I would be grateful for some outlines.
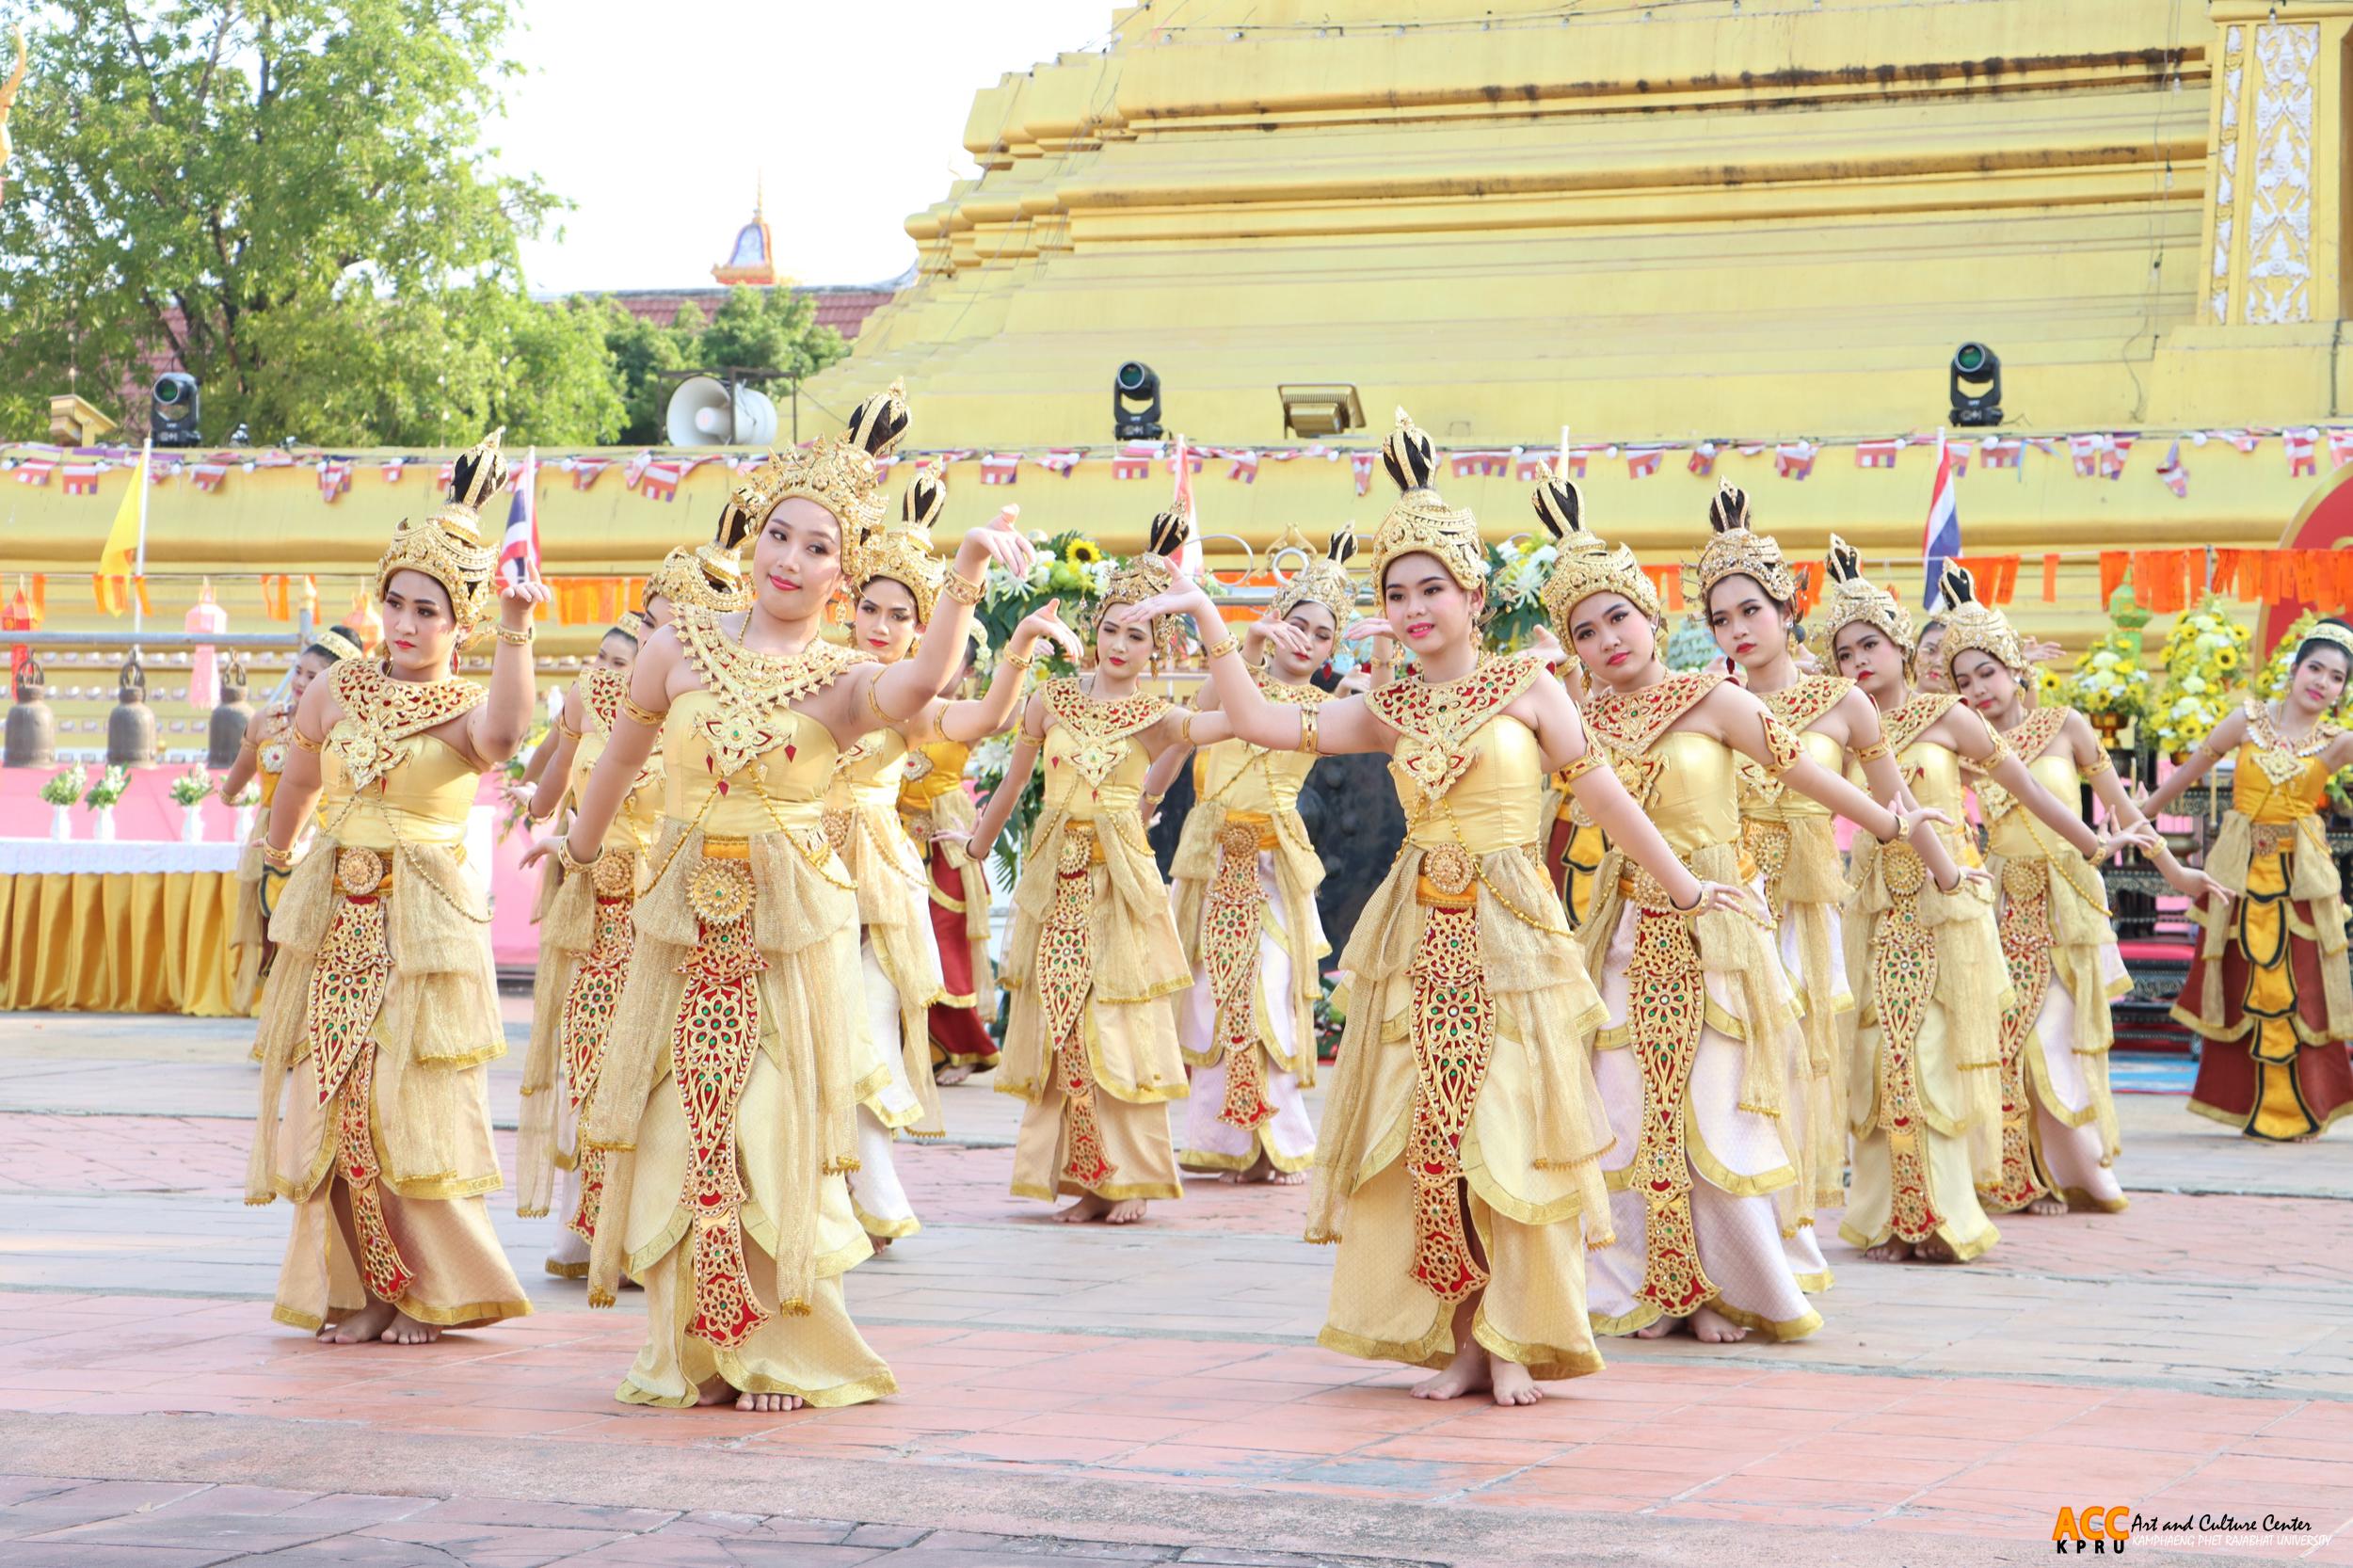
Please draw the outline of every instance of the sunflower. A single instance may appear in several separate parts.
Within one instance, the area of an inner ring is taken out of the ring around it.
[[[1064,559],[1068,563],[1078,566],[1090,566],[1100,562],[1105,558],[1103,550],[1093,541],[1082,537],[1070,540],[1064,551]]]
[[[2239,665],[2241,660],[2236,647],[2225,647],[2215,651],[2213,655],[2213,663],[2216,668],[2224,671],[2235,670]]]

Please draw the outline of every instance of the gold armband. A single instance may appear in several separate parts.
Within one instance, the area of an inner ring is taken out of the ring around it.
[[[1603,760],[1599,749],[1589,745],[1589,749],[1582,755],[1557,770],[1553,776],[1556,784],[1565,792],[1579,778],[1602,763]]]
[[[1303,755],[1312,758],[1320,756],[1317,728],[1317,714],[1313,709],[1303,707],[1301,711],[1301,740],[1300,750]]]
[[[880,703],[877,690],[879,682],[879,676],[876,680],[868,684],[866,696],[869,708],[875,717],[887,727],[895,728],[906,721],[895,718],[887,712]]]
[[[313,740],[305,735],[298,728],[290,724],[288,728],[288,734],[292,744],[300,749],[315,754],[323,751],[324,740]]]
[[[622,715],[640,725],[649,728],[661,728],[665,715],[648,709],[636,701],[625,691],[619,698],[619,709]]]
[[[574,728],[569,724],[565,716],[559,713],[554,725],[560,734],[570,740],[577,741],[584,737],[584,728]]]
[[[975,582],[952,571],[945,576],[941,589],[951,600],[968,608],[978,606],[984,595],[985,582]]]
[[[2088,765],[2079,766],[2078,773],[2080,778],[2087,781],[2114,771],[2113,760],[2104,748],[2098,753],[2095,760]]]
[[[1890,743],[1883,736],[1867,744],[1852,748],[1852,755],[1859,763],[1865,764],[1891,758],[1893,754]]]

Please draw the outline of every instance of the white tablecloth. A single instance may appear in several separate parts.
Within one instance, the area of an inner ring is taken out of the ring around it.
[[[80,873],[98,874],[233,872],[240,856],[240,845],[227,841],[214,842],[55,840],[43,839],[0,838],[0,875]]]

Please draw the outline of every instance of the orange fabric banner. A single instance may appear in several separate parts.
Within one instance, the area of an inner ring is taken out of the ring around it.
[[[2042,556],[2041,600],[2045,603],[2057,603],[2057,575],[2059,557],[2056,552],[2047,552]]]
[[[1657,590],[1667,610],[1679,611],[1685,608],[1685,599],[1682,584],[1682,569],[1678,564],[1658,566],[1644,566],[1641,568]]]
[[[2100,555],[2100,606],[2104,613],[2112,602],[2117,590],[2124,582],[2129,572],[2130,555],[2123,552],[2102,552]]]
[[[131,579],[131,588],[136,594],[142,616],[152,616],[154,613],[148,592],[147,584],[144,576],[136,576]]]
[[[1970,572],[1980,602],[1996,607],[2010,602],[2014,596],[2021,557],[2014,555],[1957,558],[1953,562]]]
[[[264,612],[269,619],[279,622],[291,621],[292,616],[288,601],[288,578],[280,575],[264,575],[260,580]]]

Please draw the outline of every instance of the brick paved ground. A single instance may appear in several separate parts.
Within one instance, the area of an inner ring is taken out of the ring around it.
[[[1003,1194],[1014,1102],[974,1088],[947,1095],[953,1146],[902,1145],[901,1168],[928,1228],[850,1278],[852,1306],[903,1383],[897,1398],[859,1409],[775,1416],[631,1410],[609,1396],[638,1338],[637,1304],[590,1314],[578,1287],[539,1273],[549,1224],[498,1221],[540,1308],[531,1319],[424,1348],[322,1348],[266,1320],[285,1213],[237,1202],[254,1080],[234,1028],[191,1020],[0,1019],[0,1563],[23,1564],[700,1564],[1101,1562],[1992,1562],[2044,1556],[2058,1508],[2124,1504],[2152,1518],[2293,1516],[2309,1531],[2134,1536],[2134,1550],[2353,1560],[2353,1138],[2301,1150],[2249,1148],[2156,1096],[2127,1100],[2127,1215],[2006,1222],[1998,1252],[1968,1269],[1868,1266],[1836,1244],[1825,1330],[1796,1346],[1610,1342],[1609,1368],[1527,1411],[1410,1400],[1405,1376],[1317,1350],[1329,1258],[1297,1240],[1303,1192],[1197,1185],[1136,1231],[1057,1227]],[[512,1112],[512,1058],[494,1074],[494,1104]]]

